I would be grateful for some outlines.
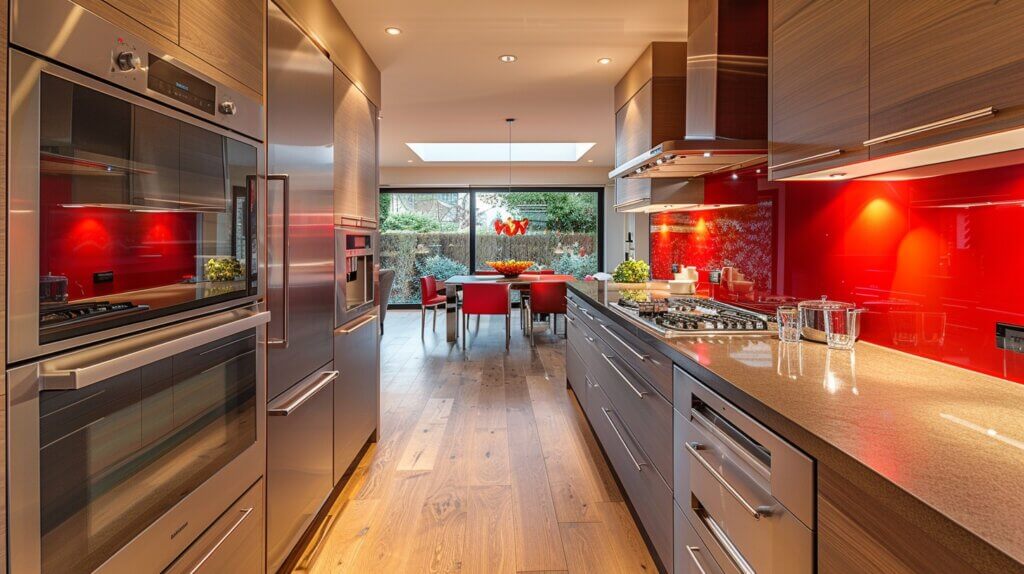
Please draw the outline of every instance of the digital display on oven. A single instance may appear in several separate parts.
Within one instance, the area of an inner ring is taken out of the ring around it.
[[[149,54],[148,88],[162,94],[189,105],[211,115],[215,115],[216,87],[196,77],[153,54]]]

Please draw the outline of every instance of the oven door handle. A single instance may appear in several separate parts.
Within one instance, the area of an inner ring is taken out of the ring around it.
[[[289,344],[289,292],[290,288],[289,275],[289,250],[288,245],[290,232],[290,178],[289,174],[268,174],[267,181],[282,181],[282,255],[281,259],[282,271],[282,287],[281,291],[283,300],[281,322],[282,338],[268,338],[267,346],[271,348],[287,348]],[[268,269],[271,263],[268,261]]]
[[[39,388],[44,391],[55,390],[77,390],[170,357],[249,329],[255,328],[270,321],[269,311],[263,311],[233,322],[158,343],[130,352],[121,354],[82,366],[63,369],[47,370],[44,365],[39,376]]]

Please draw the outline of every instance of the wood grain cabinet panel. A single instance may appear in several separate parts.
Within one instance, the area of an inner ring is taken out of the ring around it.
[[[991,107],[997,110],[995,115],[976,118],[871,146],[871,156],[876,157],[940,144],[1021,126],[1024,122],[1024,46],[1020,33],[1024,26],[1024,1],[968,0],[920,1],[899,0],[870,2],[870,138],[877,138]]]
[[[110,5],[125,13],[154,31],[175,42],[179,40],[179,0],[104,0]]]
[[[863,143],[868,137],[869,0],[775,0],[772,5],[771,118],[770,166],[790,166],[770,170],[774,179],[816,171],[867,159],[868,153]]]
[[[948,548],[909,522],[896,511],[852,484],[838,473],[823,465],[819,465],[818,482],[818,574],[847,574],[853,572],[864,574],[913,574],[925,572],[956,572],[962,574],[976,574],[980,571],[964,561],[955,551],[971,552],[969,548]]]
[[[334,97],[335,101],[334,125],[334,190],[336,223],[349,226],[376,227],[378,218],[377,188],[378,184],[378,135],[377,108],[343,73],[335,69]]]
[[[258,0],[180,0],[180,45],[205,61],[259,93],[263,93],[265,2]]]

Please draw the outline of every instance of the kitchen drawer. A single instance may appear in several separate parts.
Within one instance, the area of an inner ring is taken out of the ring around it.
[[[604,320],[594,327],[594,331],[615,350],[617,354],[660,394],[665,397],[671,399],[672,395],[672,363],[666,356],[640,340],[612,321]]]
[[[338,375],[330,362],[284,392],[268,406],[267,497],[267,562],[269,571],[276,571],[317,514],[333,488],[333,384]]]
[[[768,461],[770,470],[768,485],[771,496],[776,499],[806,525],[814,525],[815,507],[814,461],[790,443],[740,410],[679,367],[675,367],[674,375],[675,393],[674,407],[690,425],[682,425],[682,429],[686,430],[695,425],[695,411],[706,409],[703,421],[708,421],[708,416],[724,423],[721,427],[727,429],[724,433],[716,427],[709,430],[717,437],[732,433],[753,444]],[[746,464],[757,464],[741,445],[725,436],[731,451],[738,454],[735,458]],[[708,424],[701,424],[700,429],[708,429]]]
[[[590,364],[592,377],[602,388],[615,407],[621,420],[649,456],[657,471],[661,473],[667,483],[672,483],[672,467],[672,406],[652,386],[629,367],[622,358],[602,338],[595,342],[599,349]]]
[[[599,387],[591,387],[588,391],[588,402],[594,414],[588,416],[622,486],[658,556],[668,572],[672,572],[673,538],[672,494],[669,487],[652,467],[650,460],[622,422],[613,404]]]
[[[813,498],[813,462],[776,436],[699,383],[693,381],[680,385],[688,389],[690,400],[678,405],[691,407],[677,418],[676,448],[677,470],[686,480],[677,475],[675,498],[682,507],[685,515],[709,548],[721,550],[728,557],[719,564],[731,564],[745,572],[800,574],[814,572]],[[797,511],[805,504],[811,504],[807,523],[798,518]]]
[[[583,319],[583,323],[590,328],[595,330],[606,320],[601,318],[599,313],[590,305],[578,297],[570,294],[567,298],[567,310],[575,312],[577,316]]]
[[[586,392],[587,368],[582,357],[576,348],[576,346],[571,340],[567,343],[566,354],[566,375],[569,382],[581,405],[585,404],[586,398]]]
[[[334,330],[334,362],[340,374],[334,384],[334,462],[334,484],[339,482],[377,427],[379,418],[379,321],[377,313],[370,313]]]
[[[704,543],[693,526],[689,523],[678,504],[673,505],[674,517],[675,544],[674,551],[675,565],[674,574],[727,574],[742,574],[732,565],[727,563],[728,570],[722,568],[710,550]]]
[[[177,559],[165,570],[165,574],[252,574],[264,572],[264,501],[263,480],[261,479],[244,494]]]

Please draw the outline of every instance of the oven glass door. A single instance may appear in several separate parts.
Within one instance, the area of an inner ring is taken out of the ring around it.
[[[117,97],[117,90],[101,90],[43,70],[38,75],[38,174],[39,344],[47,344],[222,301],[255,295],[257,286],[255,257],[257,146],[158,105]]]
[[[39,392],[41,560],[43,573],[86,573],[92,571],[257,440],[257,330],[250,329],[76,390]]]

